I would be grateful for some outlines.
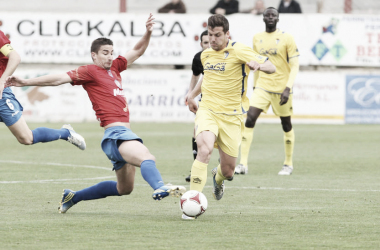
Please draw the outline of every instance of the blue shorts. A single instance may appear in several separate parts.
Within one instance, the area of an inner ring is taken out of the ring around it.
[[[19,120],[22,115],[23,108],[22,106],[15,97],[12,92],[8,91],[5,91],[7,88],[4,90],[3,95],[1,100],[0,98],[0,122],[4,122],[8,127],[14,124]]]
[[[123,141],[137,140],[143,143],[142,139],[140,138],[129,129],[123,126],[114,126],[116,127],[111,127],[105,130],[105,132],[101,144],[102,149],[107,156],[111,161],[113,165],[113,170],[117,170],[122,168],[127,162],[123,159],[118,149],[118,148]]]

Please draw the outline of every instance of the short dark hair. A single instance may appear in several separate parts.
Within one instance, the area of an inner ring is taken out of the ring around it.
[[[202,32],[200,37],[201,43],[203,40],[203,36],[208,35],[208,30],[206,30]]]
[[[220,14],[214,14],[208,18],[208,27],[211,27],[209,28],[213,29],[216,27],[223,27],[223,31],[225,34],[228,30],[229,32],[229,23],[225,16],[224,16]]]
[[[91,52],[99,53],[98,52],[99,50],[102,45],[113,45],[113,44],[112,40],[109,39],[104,37],[100,37],[102,38],[99,38],[93,41],[91,47]]]
[[[277,16],[279,16],[279,13],[277,9],[273,7],[269,7],[265,9],[263,13],[263,17],[264,16],[267,10],[272,9],[276,11],[277,12]]]

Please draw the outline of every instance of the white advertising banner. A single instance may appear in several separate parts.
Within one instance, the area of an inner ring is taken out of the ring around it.
[[[129,103],[131,122],[193,122],[195,117],[184,103],[184,97],[187,92],[192,72],[188,70],[127,70],[122,73],[124,91]],[[293,118],[296,122],[317,123],[323,122],[332,123],[344,123],[345,105],[345,75],[326,72],[300,72],[294,86],[294,99],[293,104],[294,114]],[[23,114],[27,121],[40,122],[74,122],[97,121],[87,94],[81,86],[72,86],[68,83],[57,87],[41,87],[13,88],[14,93],[24,108]],[[57,71],[47,72],[35,70],[28,70],[24,71],[18,71],[16,75],[26,78],[30,78],[48,73],[58,73]],[[258,122],[279,121],[270,110],[267,115],[261,116]],[[248,79],[251,86],[252,73]],[[248,96],[253,91],[249,89]]]
[[[90,50],[91,42],[98,37],[108,37],[113,40],[115,56],[123,55],[137,43],[145,31],[145,23],[148,15],[122,14],[63,14],[0,12],[1,30],[9,35],[13,45],[20,54],[23,62],[30,63],[75,63],[82,64],[91,63]],[[311,14],[281,14],[278,28],[293,35],[300,52],[300,65],[376,66],[380,66],[380,18],[375,15]],[[136,63],[141,64],[191,65],[193,56],[200,50],[198,37],[205,29],[209,15],[205,14],[170,15],[166,14],[156,14],[155,19],[156,23],[149,46],[145,53]],[[252,46],[253,35],[266,29],[261,16],[246,14],[234,14],[227,17],[230,24],[230,32],[233,40]]]
[[[0,13],[2,24],[1,29],[4,33],[8,34],[14,47],[21,55],[23,62],[30,63],[76,63],[81,64],[91,63],[90,49],[92,41],[100,37],[107,37],[113,40],[114,46],[114,56],[123,55],[134,47],[146,31],[145,25],[148,15],[120,14],[114,14],[110,15],[104,14],[65,14],[28,13]],[[200,44],[193,39],[204,30],[203,23],[207,20],[207,16],[203,16],[179,15],[162,15],[155,15],[155,24],[149,46],[144,55],[138,60],[138,64],[190,64],[194,54],[200,50]]]

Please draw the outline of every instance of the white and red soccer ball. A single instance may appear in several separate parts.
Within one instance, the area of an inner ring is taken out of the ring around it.
[[[195,190],[190,190],[183,194],[180,200],[180,207],[183,213],[188,216],[191,217],[197,217],[201,215],[206,211],[208,204],[207,198],[206,198],[204,194]]]

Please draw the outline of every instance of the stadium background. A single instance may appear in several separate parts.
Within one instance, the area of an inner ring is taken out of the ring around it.
[[[347,7],[348,1],[332,1],[300,0],[304,14],[281,14],[278,27],[294,36],[300,52],[300,61],[301,67],[294,86],[294,114],[293,119],[295,123],[326,123],[333,124],[356,123],[380,123],[380,79],[377,71],[380,65],[380,19],[376,14],[380,12],[380,2],[367,0],[358,2],[354,1]],[[107,36],[115,41],[115,54],[123,54],[135,44],[144,30],[144,23],[149,12],[154,12],[167,1],[128,0],[98,1],[36,1],[24,3],[18,0],[4,2],[1,14],[1,29],[10,36],[13,46],[21,55],[22,63],[14,74],[25,77],[31,77],[51,73],[71,70],[82,64],[91,63],[89,52],[91,41],[100,36]],[[194,1],[185,1],[188,14],[156,14],[157,23],[148,51],[129,70],[123,73],[123,84],[128,96],[131,112],[131,121],[184,122],[191,122],[194,118],[183,104],[183,98],[187,90],[191,75],[190,65],[194,54],[200,50],[198,36],[204,29],[208,16],[208,10],[214,5],[214,1]],[[62,86],[57,88],[41,88],[35,87],[13,90],[25,108],[24,114],[27,121],[38,122],[72,122],[95,121],[93,111],[84,91],[79,87]],[[235,14],[229,16],[232,39],[251,46],[253,34],[264,30],[263,17],[249,14]],[[259,122],[279,122],[270,111],[267,115],[263,114]],[[239,1],[241,10],[253,7],[253,1]],[[279,1],[267,0],[264,5],[277,7]],[[249,81],[250,87],[252,83],[250,75]]]

